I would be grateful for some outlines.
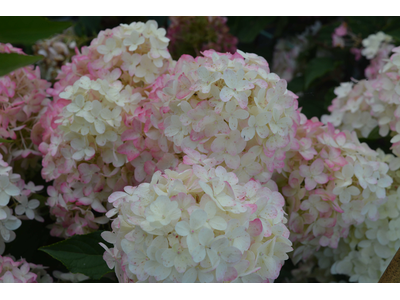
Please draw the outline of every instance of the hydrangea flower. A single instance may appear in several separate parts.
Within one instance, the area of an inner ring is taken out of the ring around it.
[[[18,229],[22,224],[21,219],[25,218],[32,219],[42,222],[44,221],[37,209],[39,205],[39,201],[34,199],[29,199],[33,193],[41,190],[44,186],[36,186],[30,181],[27,185],[19,174],[13,173],[13,168],[4,161],[0,153],[0,256],[5,252],[5,244],[13,241],[16,236],[14,230]]]
[[[15,260],[14,258],[6,256],[0,256],[0,283],[51,283],[54,281],[50,275],[49,276],[42,265],[36,265],[28,262],[24,259]]]
[[[5,139],[12,140],[12,143],[0,142],[0,152],[3,156],[4,160],[20,173],[23,173],[30,166],[38,164],[38,160],[41,156],[38,150],[38,145],[35,134],[32,129],[35,125],[50,101],[47,97],[46,89],[50,87],[50,83],[40,78],[40,68],[32,66],[27,66],[16,70],[4,76],[0,77],[0,116],[1,123],[0,134],[0,138]],[[16,53],[25,55],[22,50],[14,47],[10,44],[4,44],[0,43],[0,53]]]
[[[379,33],[369,35],[368,38],[364,39],[362,42],[364,48],[362,51],[362,56],[363,54],[366,58],[371,59],[376,56],[381,45],[381,43],[387,43],[392,41],[392,37],[380,31]]]
[[[329,108],[331,115],[322,116],[321,120],[325,123],[330,122],[337,128],[355,131],[359,137],[368,137],[375,127],[379,126],[379,135],[383,137],[387,136],[391,130],[393,138],[391,140],[393,153],[399,156],[400,152],[397,134],[400,128],[397,124],[399,123],[399,99],[400,95],[399,82],[399,75],[400,65],[397,61],[400,54],[398,48],[394,48],[389,61],[382,65],[381,72],[375,78],[373,77],[368,80],[361,80],[355,84],[349,83],[342,83],[341,86],[335,89],[336,97]],[[384,62],[381,58],[379,61]]]
[[[356,135],[346,131],[342,132],[334,128],[332,124],[324,125],[315,118],[308,120],[303,116],[301,124],[297,130],[296,137],[299,141],[308,138],[316,152],[312,157],[300,151],[289,151],[283,168],[274,177],[279,183],[288,206],[290,237],[295,246],[294,261],[306,260],[317,250],[323,247],[337,248],[340,240],[345,239],[350,228],[368,220],[376,221],[379,208],[386,201],[386,189],[391,186],[393,179],[388,175],[389,169],[388,164],[380,160],[377,152],[373,151],[365,144],[360,143]]]
[[[242,156],[250,150],[249,158],[258,166],[251,171],[253,178],[266,182],[269,178],[262,173],[263,169],[270,174],[277,168],[282,166],[286,151],[298,145],[292,144],[296,127],[300,120],[300,115],[297,109],[297,97],[286,89],[286,82],[269,71],[268,62],[256,55],[243,53],[239,50],[234,54],[222,54],[211,50],[203,52],[203,56],[195,58],[185,55],[180,58],[175,67],[167,74],[160,77],[159,84],[155,84],[149,96],[151,100],[148,110],[152,109],[150,105],[168,108],[161,111],[159,117],[153,119],[152,126],[158,127],[161,137],[172,143],[176,153],[193,150],[198,151],[210,158],[215,158],[217,163],[230,171],[239,171]],[[198,82],[206,78],[207,89]]]
[[[165,173],[155,172],[150,183],[143,183],[136,187],[125,187],[125,192],[114,192],[108,199],[114,206],[109,215],[117,215],[112,223],[113,231],[103,233],[103,238],[114,245],[110,250],[103,244],[106,251],[104,256],[110,267],[115,266],[116,274],[120,282],[271,282],[276,279],[283,263],[288,257],[286,253],[292,250],[291,243],[288,239],[289,233],[284,225],[286,221],[283,210],[284,201],[281,194],[263,186],[258,181],[252,181],[252,189],[248,185],[240,184],[235,174],[227,172],[223,167],[211,168],[198,165],[191,167],[181,164],[178,171],[165,170]],[[265,212],[256,214],[257,208],[263,209],[263,205],[269,209]]]
[[[400,246],[400,237],[398,234],[400,224],[399,219],[400,212],[399,207],[399,191],[396,185],[388,190],[388,196],[385,203],[378,208],[379,218],[376,220],[366,220],[350,227],[347,237],[339,242],[338,248],[334,249],[327,248],[323,251],[320,251],[315,254],[322,269],[330,270],[331,274],[342,274],[350,277],[350,282],[358,282],[362,283],[378,281],[394,256]]]
[[[138,184],[153,174],[158,169],[162,170],[177,165],[177,159],[168,151],[170,143],[166,139],[156,145],[158,127],[151,131],[150,116],[156,113],[142,110],[147,98],[149,88],[158,76],[164,72],[172,61],[167,50],[168,41],[165,30],[157,29],[157,23],[149,20],[146,24],[142,23],[123,24],[111,30],[102,31],[89,47],[83,47],[82,52],[73,57],[71,63],[64,66],[53,89],[48,89],[54,100],[39,121],[36,132],[44,131],[39,148],[44,157],[42,163],[42,176],[47,180],[55,180],[53,185],[57,193],[53,190],[54,197],[48,203],[51,207],[51,213],[58,218],[52,233],[66,236],[90,231],[97,228],[98,224],[106,222],[107,217],[94,218],[90,208],[98,212],[105,212],[108,194],[130,184]],[[151,155],[145,157],[144,166],[139,166],[138,157],[146,150]],[[145,173],[132,178],[130,174],[139,174],[140,170]],[[86,220],[74,223],[75,218]],[[79,76],[75,74],[80,69]]]

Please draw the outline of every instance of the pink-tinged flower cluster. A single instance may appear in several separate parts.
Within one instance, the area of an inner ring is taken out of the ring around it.
[[[384,32],[378,32],[377,34],[371,35],[367,38],[362,41],[364,47],[360,53],[370,59],[370,63],[365,70],[365,77],[368,79],[375,79],[378,75],[380,71],[384,66],[391,53],[392,50],[395,46],[389,42],[392,42],[392,37],[383,33]]]
[[[297,59],[300,53],[307,47],[308,43],[308,38],[315,35],[321,27],[321,23],[318,21],[313,25],[306,28],[304,32],[299,35],[295,37],[290,39],[284,38],[279,39],[276,44],[273,55],[272,64],[272,71],[288,82],[292,80],[298,70],[298,66]]]
[[[33,199],[35,193],[43,189],[43,186],[36,186],[30,181],[27,185],[19,174],[14,174],[12,167],[3,161],[1,154],[0,155],[0,255],[4,253],[5,247],[5,243],[11,242],[15,239],[16,235],[14,231],[19,228],[21,224],[21,220],[28,219],[43,222],[43,218],[39,215],[38,210],[40,203],[38,199]]]
[[[199,56],[201,51],[212,49],[218,52],[227,52],[234,53],[237,49],[238,40],[236,37],[229,33],[229,28],[226,24],[228,18],[217,16],[182,16],[178,17],[169,17],[171,23],[168,29],[167,36],[170,40],[169,50],[174,57],[179,57],[183,54],[188,54],[192,53]]]
[[[136,187],[126,186],[123,192],[116,192],[110,195],[109,201],[114,207],[106,214],[110,217],[117,215],[112,224],[113,231],[102,233],[103,239],[115,245],[110,250],[103,244],[105,251],[104,258],[110,268],[114,268],[120,282],[271,282],[278,277],[282,265],[288,257],[286,253],[292,250],[283,210],[284,199],[280,193],[263,186],[257,181],[251,180],[245,184],[240,184],[236,175],[219,166],[215,168],[196,165],[191,167],[181,164],[177,171],[165,170],[165,173],[158,172],[154,174],[150,183],[143,183]]]
[[[42,174],[47,181],[55,180],[53,186],[48,188],[50,211],[58,219],[52,229],[52,234],[67,236],[86,233],[98,228],[98,224],[107,223],[108,219],[104,216],[95,217],[93,211],[101,214],[107,211],[105,206],[110,193],[120,190],[127,185],[136,185],[149,180],[155,171],[177,166],[178,160],[170,149],[172,144],[166,140],[159,140],[156,132],[151,132],[151,115],[157,114],[157,107],[154,113],[143,109],[147,98],[149,86],[169,64],[171,58],[166,48],[168,44],[164,28],[157,29],[157,25],[153,20],[146,23],[134,23],[117,27],[100,33],[90,46],[81,50],[86,54],[73,57],[72,62],[64,68],[53,91],[54,101],[40,121],[40,127],[37,131],[42,133],[43,141],[39,147],[44,156]],[[61,87],[64,92],[57,93]],[[74,73],[82,67],[81,71]]]
[[[399,164],[396,164],[396,158],[390,154],[385,155],[382,150],[378,150],[379,156],[378,160],[388,163],[390,167],[389,175],[393,178],[394,182],[391,186],[387,188],[387,196],[384,203],[378,208],[379,218],[376,220],[367,220],[359,224],[352,225],[346,238],[341,240],[337,248],[327,248],[314,254],[318,258],[319,269],[328,271],[332,274],[340,274],[349,276],[351,282],[368,283],[366,282],[376,283],[380,278],[400,246],[400,237],[399,233],[400,225],[400,194],[399,183],[400,179]]]
[[[368,38],[364,39],[362,42],[363,47],[362,51],[362,55],[366,57],[367,59],[371,59],[377,56],[378,53],[382,46],[382,44],[386,44],[391,42],[392,41],[392,37],[380,31],[379,33],[369,35]]]
[[[135,113],[143,96],[138,92],[133,94],[131,86],[123,86],[120,80],[110,82],[104,79],[91,80],[87,77],[83,76],[59,95],[64,98],[72,101],[64,107],[55,122],[58,126],[51,136],[49,144],[42,142],[39,149],[44,153],[42,175],[47,180],[55,180],[53,185],[48,188],[49,199],[47,204],[51,207],[51,213],[57,217],[57,222],[51,234],[68,236],[85,233],[98,228],[98,224],[108,222],[106,216],[95,218],[92,209],[99,213],[104,213],[108,210],[104,206],[110,193],[120,190],[127,185],[135,185],[147,179],[157,170],[176,166],[178,162],[173,154],[165,153],[151,140],[143,138],[143,126]],[[133,142],[128,130],[133,127],[138,131]]]
[[[400,155],[400,52],[400,48],[398,47],[391,50],[394,52],[391,56],[389,61],[383,67],[380,74],[374,79],[358,81],[353,87],[353,83],[342,83],[341,86],[335,89],[336,97],[329,108],[331,115],[322,116],[322,121],[325,123],[331,122],[334,126],[344,130],[356,131],[359,137],[367,137],[376,126],[379,126],[379,134],[384,137],[388,135],[391,130],[393,138],[391,139],[393,154]]]
[[[52,283],[53,281],[52,277],[45,272],[45,267],[26,262],[26,259],[20,259],[17,261],[11,257],[5,256],[0,256],[0,283]]]
[[[63,66],[61,73],[57,76],[58,81],[49,92],[55,100],[59,100],[59,93],[63,91],[66,87],[71,85],[83,75],[95,80],[99,78],[103,79],[115,77],[114,69],[119,69],[121,73],[119,77],[124,81],[124,85],[129,85],[133,87],[142,87],[152,83],[159,74],[163,73],[163,69],[167,68],[168,64],[171,58],[167,48],[170,40],[165,36],[166,32],[164,28],[159,28],[156,21],[151,20],[146,23],[138,22],[134,22],[130,24],[121,24],[120,26],[100,32],[97,38],[93,39],[90,45],[82,48],[80,53],[76,48],[76,55],[72,57],[72,62]]]
[[[16,70],[0,78],[0,139],[9,139],[9,142],[0,142],[0,152],[3,156],[5,161],[15,168],[24,170],[35,165],[40,156],[32,129],[45,108],[50,101],[47,97],[46,90],[51,84],[45,80],[40,79],[40,71],[38,67],[28,66]],[[0,53],[16,53],[24,55],[21,49],[15,48],[9,44],[0,44]]]
[[[385,201],[386,190],[392,183],[392,178],[388,175],[389,167],[385,162],[379,161],[377,153],[369,148],[365,143],[361,144],[356,135],[346,131],[342,132],[334,128],[332,124],[324,125],[315,118],[308,120],[303,116],[301,125],[298,129],[296,136],[299,146],[299,150],[288,152],[284,167],[276,178],[277,183],[282,187],[282,193],[285,197],[289,216],[289,228],[291,232],[291,239],[295,244],[294,261],[305,260],[321,247],[337,248],[339,241],[347,236],[350,226],[363,223],[367,220],[375,221],[380,217],[378,209]]]
[[[161,140],[166,139],[173,143],[173,150],[178,153],[182,150],[191,155],[188,151],[196,151],[209,158],[215,159],[218,165],[236,173],[240,181],[246,183],[251,177],[266,183],[275,169],[284,167],[285,152],[296,146],[293,141],[300,115],[297,109],[297,96],[286,89],[288,83],[269,71],[268,64],[264,58],[238,50],[235,54],[223,54],[211,50],[203,52],[203,56],[195,58],[185,55],[181,57],[169,74],[160,77],[148,97],[160,106],[159,114],[151,118],[151,123],[158,129],[157,134]]]
[[[333,47],[339,47],[344,48],[345,44],[345,41],[343,37],[347,35],[347,25],[346,23],[342,23],[339,27],[337,27],[332,35],[332,43]]]

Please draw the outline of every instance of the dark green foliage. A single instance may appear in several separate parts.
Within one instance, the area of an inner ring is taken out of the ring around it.
[[[0,77],[5,75],[15,70],[23,67],[29,65],[31,65],[42,59],[42,56],[32,56],[22,55],[15,53],[0,53]]]
[[[0,42],[5,43],[10,43],[14,45],[29,45],[33,44],[38,40],[48,38],[55,34],[60,33],[72,25],[72,22],[54,22],[47,19],[43,17],[6,17],[2,16],[4,17],[0,17]]]
[[[97,231],[92,233],[84,235],[76,235],[66,240],[48,246],[42,247],[39,250],[46,252],[47,254],[63,263],[68,270],[73,273],[81,273],[88,276],[92,279],[97,280],[107,273],[112,272],[103,259],[104,249],[98,244],[101,242],[111,247],[111,245],[105,242],[101,237],[101,231]]]

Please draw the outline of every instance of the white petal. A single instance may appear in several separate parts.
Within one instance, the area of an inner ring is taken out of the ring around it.
[[[236,88],[236,87],[238,83],[237,76],[235,72],[229,69],[226,69],[223,75],[224,80],[228,87],[229,87],[232,89]]]
[[[199,234],[198,239],[199,237],[199,241],[203,246],[207,246],[209,243],[214,237],[213,231],[208,228],[202,228]],[[204,257],[203,258],[204,260]]]
[[[197,272],[195,268],[189,268],[185,273],[182,278],[182,283],[194,283],[196,281],[197,277]]]
[[[182,222],[178,222],[175,227],[175,231],[180,235],[183,236],[187,236],[190,232],[190,227],[188,223],[184,221],[180,221]]]
[[[16,186],[12,184],[10,184],[5,190],[6,193],[11,196],[18,196],[20,193],[20,189]]]
[[[194,261],[197,263],[202,261],[205,257],[206,256],[206,252],[204,246],[200,245],[196,247],[190,252]]]
[[[192,230],[196,230],[203,226],[205,223],[207,219],[207,214],[204,210],[198,209],[193,212],[190,217],[190,227]]]
[[[227,227],[227,223],[223,218],[219,216],[216,216],[209,221],[209,225],[214,229],[219,230],[225,230]]]
[[[177,255],[177,253],[172,249],[168,249],[164,251],[161,256],[163,264],[166,267],[172,267],[174,264],[174,260]]]

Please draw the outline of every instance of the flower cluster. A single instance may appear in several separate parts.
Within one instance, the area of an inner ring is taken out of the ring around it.
[[[282,191],[287,203],[287,211],[289,215],[289,228],[291,232],[291,239],[295,244],[294,261],[305,260],[321,247],[337,248],[339,241],[347,236],[351,225],[360,224],[368,220],[375,221],[380,217],[378,209],[385,202],[386,190],[392,183],[392,178],[388,175],[389,167],[387,163],[378,160],[378,154],[365,144],[360,143],[356,135],[346,131],[342,132],[334,128],[332,124],[324,125],[315,118],[308,120],[304,117],[297,131],[296,137],[299,145],[299,150],[288,152],[284,167],[280,175],[275,178]]]
[[[382,150],[378,150],[379,155],[378,160],[389,163],[390,167],[389,174],[393,177],[394,181],[393,185],[388,187],[386,200],[378,209],[379,218],[372,220],[368,219],[361,223],[351,226],[349,231],[347,237],[341,240],[337,248],[326,248],[322,251],[316,252],[315,255],[318,260],[319,271],[328,271],[332,274],[338,274],[350,276],[350,282],[377,282],[387,267],[393,257],[400,246],[400,235],[397,233],[400,226],[400,198],[399,179],[400,181],[397,159],[391,154],[385,155]]]
[[[65,66],[59,76],[59,80],[51,92],[55,100],[37,124],[43,140],[39,147],[44,156],[42,174],[47,181],[55,180],[53,186],[48,187],[48,204],[57,221],[52,230],[52,234],[67,236],[86,233],[109,221],[105,216],[95,217],[93,211],[104,214],[107,210],[104,206],[110,193],[121,189],[127,185],[135,185],[151,178],[155,171],[176,166],[178,162],[169,149],[169,145],[166,140],[157,142],[157,136],[148,132],[151,112],[143,112],[143,106],[151,84],[169,65],[170,57],[166,48],[168,44],[164,28],[157,29],[157,23],[150,21],[146,23],[132,23],[101,32],[88,48],[82,48],[82,54],[72,57],[72,63]]]
[[[237,50],[236,46],[239,40],[236,37],[229,33],[229,27],[226,25],[227,19],[226,17],[213,16],[182,16],[178,17],[169,17],[171,23],[168,29],[167,36],[170,40],[169,48],[173,57],[179,58],[181,55],[186,54],[200,55],[200,51],[211,49],[213,49],[218,52],[228,52],[233,53]]]
[[[68,63],[61,67],[61,72],[57,77],[57,81],[52,88],[47,90],[55,102],[60,99],[59,94],[68,86],[72,86],[81,76],[86,76],[94,80],[99,79],[114,80],[115,77],[119,78],[123,85],[128,85],[135,89],[141,87],[145,87],[152,83],[168,66],[171,58],[167,48],[169,40],[165,35],[166,33],[165,29],[159,28],[156,21],[150,20],[146,23],[138,22],[134,22],[130,24],[121,24],[120,26],[100,32],[96,38],[92,40],[90,46],[83,46],[80,53],[76,48],[76,55],[71,58],[71,63]]]
[[[362,51],[362,55],[364,55],[367,59],[371,59],[377,56],[378,52],[382,48],[382,44],[388,43],[392,41],[392,37],[380,31],[379,33],[369,35],[368,38],[364,39],[362,42],[363,47]]]
[[[53,281],[52,277],[45,272],[45,267],[26,262],[25,258],[17,261],[11,257],[5,256],[0,256],[0,283],[52,283]]]
[[[82,282],[91,278],[83,274],[79,273],[63,273],[57,270],[52,272],[54,273],[52,274],[54,278],[58,279],[58,282],[67,283],[75,283]]]
[[[204,56],[194,58],[184,54],[170,73],[159,78],[159,84],[155,85],[148,97],[162,104],[159,116],[154,116],[153,126],[158,128],[160,135],[173,143],[174,151],[197,151],[206,158],[215,159],[216,163],[236,173],[240,181],[246,183],[251,177],[263,183],[267,182],[275,169],[284,167],[285,152],[296,146],[293,142],[300,115],[297,109],[297,97],[286,89],[288,83],[269,71],[268,63],[261,57],[238,50],[235,54],[222,54],[211,50],[202,52]],[[195,160],[188,164],[195,164],[197,159],[188,157]]]
[[[50,83],[45,80],[40,79],[40,71],[38,67],[28,66],[16,70],[0,78],[0,120],[1,124],[0,131],[0,138],[4,141],[0,141],[0,152],[3,156],[5,161],[19,171],[22,167],[21,173],[29,167],[40,166],[37,162],[40,156],[38,149],[38,144],[32,131],[32,129],[45,108],[50,101],[47,97],[46,89],[50,87]],[[16,53],[24,55],[21,49],[15,48],[9,44],[0,44],[0,53]]]
[[[360,60],[362,55],[371,61],[364,71],[365,77],[368,79],[375,79],[378,75],[380,70],[385,65],[385,61],[389,56],[391,51],[394,47],[392,43],[392,37],[381,32],[369,35],[368,37],[362,40],[357,35],[352,32],[351,28],[348,27],[347,23],[343,22],[340,26],[336,28],[332,35],[332,43],[334,47],[339,47],[343,48],[346,46],[353,45],[349,52],[354,53],[356,61]],[[359,47],[362,45],[361,50]]]
[[[317,34],[317,33],[321,27],[321,23],[317,21],[311,26],[306,28],[304,32],[292,39],[282,38],[277,41],[273,54],[272,65],[272,71],[277,74],[288,82],[292,80],[298,70],[298,66],[297,59],[299,55],[308,45],[308,38]]]
[[[154,174],[150,183],[143,183],[136,187],[126,186],[123,192],[116,192],[110,195],[109,201],[115,207],[106,214],[111,217],[118,213],[112,224],[113,232],[105,232],[101,235],[107,241],[115,245],[110,250],[103,244],[105,251],[104,258],[111,269],[114,265],[119,282],[270,282],[277,278],[284,260],[288,259],[287,252],[292,250],[283,210],[284,200],[279,192],[273,191],[253,180],[241,185],[235,174],[228,172],[221,166],[214,168],[197,165],[191,167],[181,164],[178,171],[166,170],[164,174],[158,171]]]
[[[0,133],[1,140],[0,145],[0,256],[5,251],[5,243],[13,241],[16,236],[14,231],[21,226],[21,219],[34,219],[42,223],[43,219],[38,213],[39,201],[33,198],[35,193],[41,190],[44,186],[36,186],[31,182],[25,183],[24,178],[27,174],[26,170],[37,171],[41,165],[37,162],[41,157],[32,128],[44,110],[49,100],[45,91],[50,85],[47,81],[40,79],[40,69],[28,66],[16,70],[0,78],[0,118],[1,122]],[[24,55],[21,49],[15,48],[9,44],[0,44],[0,53],[16,53]]]
[[[388,135],[390,130],[392,131],[394,136],[391,140],[393,147],[393,153],[400,155],[400,116],[400,48],[398,47],[391,50],[394,52],[387,63],[383,67],[381,73],[374,79],[360,81],[355,84],[351,83],[343,83],[335,89],[336,97],[329,108],[331,115],[322,116],[322,121],[325,123],[331,122],[334,126],[344,130],[356,131],[359,137],[368,137],[372,130],[379,125],[379,134],[384,137]]]
[[[35,186],[33,182],[26,184],[19,174],[14,174],[11,166],[4,162],[0,153],[0,255],[4,253],[5,247],[5,243],[9,243],[15,239],[16,235],[14,231],[20,227],[21,223],[21,219],[26,219],[35,220],[40,222],[44,221],[38,212],[38,208],[40,204],[39,200],[33,198],[35,193],[43,189],[43,186]]]
[[[34,53],[37,55],[41,55],[45,58],[39,62],[39,66],[41,70],[42,75],[46,80],[51,81],[55,81],[56,78],[61,71],[62,66],[66,64],[74,53],[74,50],[76,46],[76,41],[77,37],[74,36],[73,29],[69,27],[64,33],[56,35],[50,39],[42,40],[38,41],[33,47]]]
[[[365,70],[365,77],[368,79],[374,79],[378,76],[379,72],[383,67],[386,63],[386,61],[389,57],[394,46],[390,42],[392,41],[392,37],[383,33],[384,32],[378,32],[377,34],[371,35],[367,38],[362,41],[364,47],[361,51],[361,54],[365,56],[368,59],[370,59],[370,63]]]
[[[347,35],[347,25],[346,23],[342,23],[339,27],[337,27],[332,35],[332,43],[333,47],[339,47],[344,48],[345,44],[344,36]]]

